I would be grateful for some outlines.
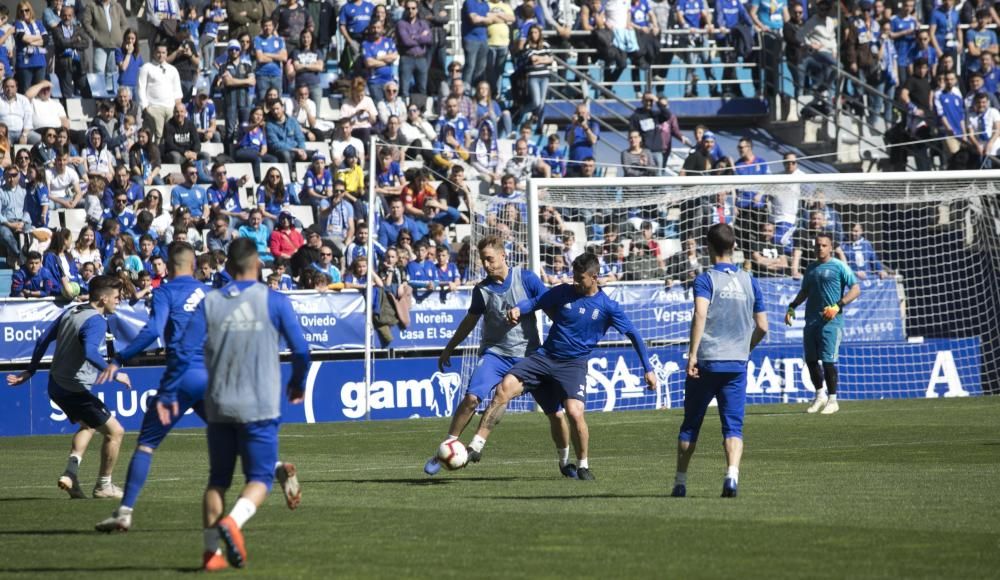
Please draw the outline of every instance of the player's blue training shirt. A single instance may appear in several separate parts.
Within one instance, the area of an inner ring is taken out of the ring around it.
[[[734,351],[734,342],[746,342],[739,347],[749,349],[749,337],[745,335],[752,324],[752,315],[764,311],[764,298],[757,279],[742,272],[738,266],[728,263],[718,263],[711,270],[697,276],[693,285],[694,297],[709,300],[710,304],[703,339],[697,354],[699,366],[709,372],[741,372],[746,370],[746,358],[731,357],[726,353]],[[747,297],[745,284],[748,280],[752,295]],[[713,280],[719,280],[718,290]]]
[[[120,366],[151,346],[158,338],[162,338],[166,349],[166,363],[168,367],[176,365],[180,362],[178,350],[183,333],[198,305],[212,288],[190,276],[178,276],[154,290],[152,294],[152,303],[149,321],[129,345],[115,356],[115,362]],[[189,353],[191,365],[197,368],[204,365],[204,352],[199,349]]]
[[[826,321],[822,316],[823,310],[828,306],[836,304],[843,296],[845,291],[857,283],[857,278],[849,266],[835,258],[831,258],[826,262],[816,261],[809,265],[802,280],[802,289],[807,290],[808,294],[806,303],[805,318],[806,326],[827,324],[839,326],[843,324],[843,312],[839,313],[832,321]]]
[[[302,334],[298,318],[288,297],[277,291],[268,289],[268,314],[270,323],[284,339],[291,352],[292,374],[287,385],[303,390],[310,359],[308,344]],[[182,376],[192,365],[191,359],[196,352],[203,352],[208,331],[206,321],[205,302],[203,299],[197,306],[180,340],[176,342],[179,362],[175,367],[168,367],[159,392],[160,401],[167,405],[176,401],[178,387]],[[232,289],[237,292],[245,291],[258,282],[252,281],[234,281],[224,287],[212,292],[226,292]]]
[[[540,297],[523,300],[517,304],[522,316],[537,310],[543,310],[554,322],[539,352],[555,360],[572,360],[589,356],[611,326],[630,339],[640,358],[645,372],[652,371],[645,345],[638,331],[617,302],[611,299],[600,289],[594,296],[586,296],[577,292],[574,285],[562,284],[551,289]]]

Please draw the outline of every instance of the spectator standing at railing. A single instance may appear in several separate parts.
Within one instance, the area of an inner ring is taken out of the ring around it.
[[[870,114],[877,107],[872,94],[863,85],[875,86],[875,75],[878,70],[877,47],[874,40],[878,32],[878,26],[872,15],[873,5],[872,0],[860,0],[856,5],[847,26],[842,27],[841,48],[842,64],[851,74],[859,78],[863,84],[850,80],[847,84],[857,104],[866,103]]]
[[[941,91],[934,97],[934,108],[938,119],[940,136],[945,137],[944,142],[950,168],[954,168],[963,164],[958,155],[962,147],[963,136],[966,132],[966,117],[964,100],[957,86],[957,76],[953,71],[944,75],[944,85]]]
[[[581,164],[586,158],[594,156],[594,147],[600,138],[600,128],[596,121],[591,118],[589,107],[586,103],[579,103],[577,107],[571,124],[566,131],[566,139],[569,149],[569,155],[566,173],[567,177],[580,177],[582,171]]]
[[[770,205],[771,210],[770,221],[775,224],[775,237],[778,241],[787,251],[791,251],[798,218],[799,205],[801,195],[800,184],[792,183],[774,187],[771,194]],[[794,153],[785,153],[783,160],[783,174],[790,175],[802,175],[802,171],[798,168],[797,157]]]
[[[805,47],[807,54],[801,65],[803,83],[811,86],[812,91],[821,95],[832,89],[836,76],[836,70],[838,66],[837,53],[837,33],[838,25],[836,19],[830,16],[831,4],[829,0],[821,0],[817,6],[817,13],[812,15],[803,25],[799,32],[800,39]]]
[[[736,205],[739,212],[739,219],[737,223],[737,231],[740,247],[745,246],[754,235],[761,230],[762,224],[766,221],[767,199],[763,192],[747,189],[740,189],[737,196]],[[770,173],[769,166],[765,160],[754,153],[752,140],[748,138],[742,138],[738,144],[739,156],[734,165],[734,171],[735,175],[751,176],[750,182],[755,181],[756,176],[766,175]]]
[[[869,125],[873,125],[881,107],[886,129],[891,125],[894,115],[894,109],[893,102],[896,89],[899,85],[899,74],[898,57],[894,43],[891,39],[891,22],[883,21],[880,25],[881,29],[877,42],[878,50],[877,55],[878,71],[874,78],[877,82],[874,87],[889,98],[885,99],[877,95],[873,95],[871,106],[868,113],[869,117]]]
[[[954,7],[953,0],[941,0],[940,4],[934,10],[928,20],[931,43],[939,58],[946,54],[957,56],[959,50],[964,46],[962,30],[959,26],[959,12]]]
[[[631,26],[635,32],[639,49],[631,73],[637,95],[641,95],[643,91],[640,81],[640,72],[645,69],[647,76],[652,75],[651,65],[659,59],[659,44],[660,24],[655,13],[650,8],[648,0],[631,0],[630,7]]]
[[[361,44],[364,39],[365,32],[371,21],[374,10],[374,5],[366,0],[355,0],[341,5],[339,15],[339,26],[340,36],[345,42],[340,60],[342,72],[349,78],[357,72],[359,61],[362,57],[361,50]]]
[[[637,130],[633,129],[628,132],[628,148],[622,151],[620,155],[621,170],[624,177],[643,177],[654,176],[658,174],[660,168],[657,164],[651,152],[644,147],[641,133]]]
[[[722,53],[722,60],[724,64],[733,65],[742,57],[744,64],[750,60],[754,43],[753,34],[753,22],[743,3],[739,0],[717,0],[715,4],[715,27],[717,31],[716,40],[717,46],[732,49]],[[736,83],[722,87],[722,93],[728,93],[738,97],[743,97],[740,85]],[[735,66],[727,66],[723,71],[723,80],[734,81],[738,78]],[[783,27],[783,34],[787,43],[787,21]],[[794,67],[789,63],[790,70],[795,71]]]
[[[915,0],[904,0],[899,6],[896,14],[891,18],[891,37],[894,43],[896,51],[900,77],[899,85],[904,85],[910,73],[911,55],[915,46],[920,24],[914,13]]]
[[[517,67],[527,80],[529,101],[522,104],[522,112],[519,123],[531,123],[535,128],[536,132],[541,133],[544,122],[544,111],[550,77],[550,68],[554,61],[548,43],[543,39],[541,26],[533,25],[528,29],[527,39],[521,51],[518,55]]]
[[[372,100],[377,103],[385,99],[384,87],[388,83],[394,81],[393,66],[399,61],[399,54],[394,40],[384,34],[385,24],[380,21],[373,21],[370,25],[367,32],[367,38],[362,44],[362,52],[366,69],[368,73],[368,90]]]
[[[499,96],[499,81],[504,71],[511,45],[511,24],[515,22],[515,16],[513,8],[504,0],[490,0],[488,4],[490,14],[494,17],[494,21],[487,26],[487,41],[488,47],[486,71],[486,80],[490,89],[492,98]]]
[[[915,64],[918,59],[923,59],[928,63],[930,76],[932,77],[936,74],[937,64],[939,59],[936,51],[930,43],[930,33],[926,30],[920,30],[917,35],[917,40],[910,53],[909,58],[911,64],[908,74],[914,74]]]
[[[461,14],[461,32],[465,61],[463,73],[463,80],[466,86],[473,86],[485,77],[488,55],[488,44],[487,27],[500,20],[499,16],[490,13],[490,7],[486,0],[465,0],[462,5]]]
[[[697,65],[702,64],[706,80],[715,81],[714,75],[709,65],[710,59],[707,51],[708,34],[712,34],[713,28],[711,16],[704,0],[677,0],[676,7],[677,12],[676,21],[680,28],[688,31],[686,38],[686,44],[681,44],[688,50],[682,54],[682,60],[688,65],[687,74],[688,87],[685,92],[684,97],[691,98],[697,96],[697,86],[699,79],[697,72]],[[714,97],[719,95],[717,87],[713,83],[710,87],[710,94]],[[699,32],[702,28],[706,32]],[[706,50],[694,50],[703,48]]]
[[[762,34],[762,43],[757,61],[763,70],[755,72],[753,76],[755,89],[758,97],[769,96],[777,94],[782,53],[782,31],[784,23],[790,19],[787,0],[748,0],[749,13],[756,30]]]
[[[431,52],[434,45],[434,38],[430,23],[419,15],[419,4],[417,0],[406,0],[404,7],[404,17],[396,25],[396,42],[400,52],[399,69],[400,91],[401,97],[408,102],[411,91],[420,94],[426,94]]]
[[[680,133],[676,118],[670,111],[666,96],[661,96],[658,102],[652,92],[643,93],[641,106],[635,109],[629,119],[629,128],[640,133],[643,145],[650,153],[654,166],[660,170],[665,166],[671,148],[673,136],[679,138],[686,144],[690,143],[688,139]],[[663,129],[664,124],[670,124],[668,131]],[[677,126],[677,132],[672,130]]]

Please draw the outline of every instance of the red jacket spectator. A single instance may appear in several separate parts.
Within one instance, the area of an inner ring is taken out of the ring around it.
[[[276,258],[283,258],[290,259],[297,250],[304,245],[305,241],[302,235],[294,226],[294,217],[289,213],[283,212],[279,215],[278,222],[278,226],[271,234],[269,240],[269,248],[272,255]]]

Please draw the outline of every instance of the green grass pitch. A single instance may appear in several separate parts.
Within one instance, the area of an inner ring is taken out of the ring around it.
[[[1000,560],[1000,398],[843,402],[839,415],[806,415],[802,406],[750,406],[739,498],[719,499],[724,468],[717,417],[709,415],[689,475],[689,498],[670,499],[679,411],[590,414],[594,482],[569,481],[559,477],[545,419],[539,415],[508,415],[485,450],[483,463],[427,479],[421,466],[447,430],[445,420],[429,420],[285,426],[281,456],[298,464],[305,492],[301,509],[289,513],[280,497],[271,497],[245,529],[250,558],[247,569],[220,573],[224,577],[298,578],[997,578]],[[69,501],[56,486],[70,442],[68,436],[0,439],[0,577],[126,578],[180,576],[198,569],[201,553],[200,496],[207,472],[204,436],[199,429],[172,433],[155,457],[151,477],[138,504],[131,533],[103,536],[92,529],[116,504],[101,500]],[[81,483],[89,494],[97,470],[96,438],[81,468]],[[114,480],[121,485],[134,444],[134,432],[126,440]]]

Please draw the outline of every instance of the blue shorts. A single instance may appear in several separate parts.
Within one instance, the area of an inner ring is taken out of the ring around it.
[[[480,357],[476,367],[470,379],[466,393],[475,396],[481,401],[487,399],[491,394],[496,386],[500,384],[503,378],[515,364],[524,359],[520,357],[507,357],[488,352]]]
[[[48,384],[48,394],[50,398],[67,416],[70,422],[77,423],[90,428],[97,429],[104,425],[112,416],[104,403],[89,391],[67,391],[52,380],[51,375]]]
[[[278,418],[250,423],[209,423],[206,431],[208,443],[210,469],[209,486],[227,489],[231,486],[237,456],[240,459],[246,483],[255,482],[265,484],[269,492],[273,481],[275,466],[278,460],[278,434],[280,422]]]
[[[545,412],[549,414],[553,402],[562,402],[568,399],[586,401],[586,382],[588,357],[564,361],[552,359],[541,353],[536,352],[518,363],[511,368],[509,373],[519,379],[524,384],[524,390],[531,393]]]
[[[803,336],[805,360],[811,362],[822,361],[828,363],[836,363],[838,359],[838,353],[843,334],[842,326],[838,324],[807,324],[804,329]]]
[[[713,398],[717,399],[723,438],[742,438],[747,381],[747,372],[711,372],[699,367],[700,377],[696,379],[687,376],[685,384],[684,418],[680,430],[679,439],[683,441],[696,442],[706,411]]]
[[[155,408],[160,397],[154,396],[148,398],[146,411],[138,437],[137,444],[155,449],[190,408],[194,409],[196,414],[205,421],[203,398],[208,379],[207,374],[204,368],[190,370],[183,375],[177,392],[178,414],[169,425],[162,425]]]

